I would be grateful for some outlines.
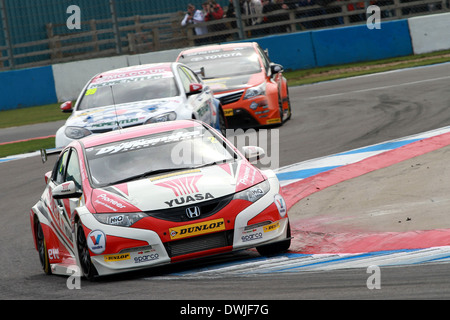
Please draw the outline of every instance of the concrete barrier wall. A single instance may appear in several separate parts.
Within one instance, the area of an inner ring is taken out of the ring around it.
[[[388,58],[441,50],[450,49],[450,13],[446,13],[393,21],[381,22],[381,29],[368,29],[365,24],[347,27],[303,32],[244,40],[258,42],[263,49],[268,49],[271,60],[281,64],[288,70],[295,70]],[[10,71],[0,73],[0,110],[4,110],[66,101],[76,99],[86,82],[97,73],[111,69],[140,64],[169,61],[174,61],[181,49],[172,50],[136,55],[94,59],[54,65],[47,67]]]
[[[412,41],[412,45],[414,54],[419,54],[442,50],[450,49],[450,13],[443,13],[430,16],[423,16],[411,18],[408,20]]]

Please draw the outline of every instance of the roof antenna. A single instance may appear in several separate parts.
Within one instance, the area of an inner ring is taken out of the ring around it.
[[[114,107],[115,114],[116,118],[116,123],[118,130],[123,129],[120,124],[118,117],[116,106],[113,90],[112,85],[108,86],[110,87],[112,98],[113,103]]]

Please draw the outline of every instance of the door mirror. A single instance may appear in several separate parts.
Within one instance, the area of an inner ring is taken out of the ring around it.
[[[190,95],[201,93],[203,89],[203,85],[200,83],[190,83],[189,86],[189,92],[187,93],[188,97]]]
[[[53,198],[56,199],[77,198],[81,197],[82,193],[79,189],[78,191],[74,181],[69,181],[61,184],[57,186],[52,190]]]
[[[284,69],[282,65],[274,63],[272,63],[271,62],[270,67],[272,74],[276,74],[284,71]]]
[[[61,111],[64,113],[71,113],[73,111],[72,106],[72,101],[67,101],[63,103],[60,106]]]
[[[265,152],[263,148],[256,146],[243,146],[242,149],[244,156],[248,161],[258,160],[264,157],[265,156]]]

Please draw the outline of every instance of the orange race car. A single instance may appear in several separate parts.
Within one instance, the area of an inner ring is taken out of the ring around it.
[[[196,71],[201,72],[204,81],[213,91],[216,98],[220,100],[227,122],[227,126],[231,128],[243,128],[256,127],[275,124],[281,124],[291,118],[291,109],[287,85],[287,81],[283,76],[283,67],[270,61],[267,54],[256,42],[251,43],[238,43],[203,46],[185,50],[180,53],[177,60],[189,66]]]

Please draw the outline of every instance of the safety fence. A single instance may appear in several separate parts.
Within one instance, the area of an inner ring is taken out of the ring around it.
[[[181,27],[181,22],[185,15],[183,11],[159,14],[118,16],[114,0],[95,1],[96,5],[103,1],[110,13],[99,16],[95,14],[84,14],[85,8],[78,8],[81,12],[74,11],[72,16],[65,11],[61,13],[68,20],[59,23],[47,22],[41,26],[45,35],[38,40],[14,42],[14,36],[8,26],[8,19],[12,12],[6,7],[5,0],[0,0],[0,9],[3,34],[0,38],[0,70],[7,70],[48,65],[65,62],[125,54],[134,54],[172,49],[203,44],[262,37],[267,35],[291,33],[300,31],[330,28],[368,23],[376,18],[385,21],[402,19],[417,16],[450,11],[449,0],[399,0],[355,1],[303,0],[291,2],[276,0],[271,6],[266,0],[261,13],[251,14],[244,8],[239,12],[223,6],[223,18],[197,24],[189,24],[185,27]],[[195,28],[204,26],[209,30],[206,34],[200,35],[195,33]],[[139,0],[121,0],[121,5],[129,1],[135,3]],[[70,28],[69,22],[74,23],[75,28]],[[234,0],[230,4],[238,2]]]

